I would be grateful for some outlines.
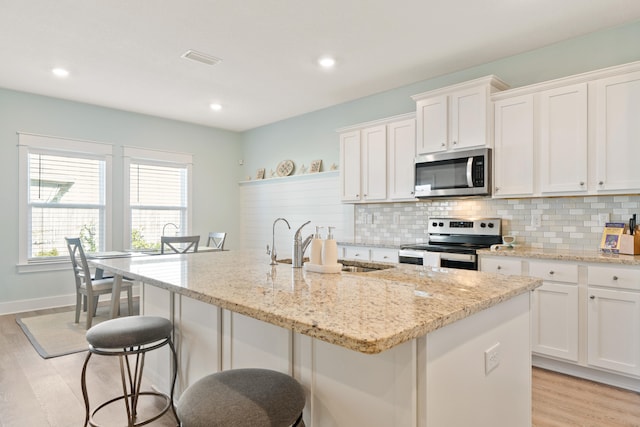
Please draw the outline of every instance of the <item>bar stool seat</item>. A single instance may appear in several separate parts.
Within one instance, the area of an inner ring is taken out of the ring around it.
[[[276,427],[303,426],[302,413],[306,401],[304,389],[295,379],[282,373],[270,370],[269,369],[236,369],[220,372],[206,376],[187,388],[178,402],[177,413],[183,427],[243,427]]]
[[[123,400],[127,411],[128,426],[133,427],[147,424],[159,418],[171,409],[177,418],[173,401],[173,397],[177,373],[177,364],[176,353],[171,338],[173,326],[169,320],[161,317],[149,316],[130,316],[106,321],[92,327],[86,334],[86,338],[89,344],[89,351],[83,365],[81,383],[85,406],[85,425],[98,426],[94,421],[95,414],[102,409],[115,402]],[[93,354],[105,356],[118,356],[120,360],[120,366],[122,385],[122,394],[101,404],[92,413],[90,409],[89,398],[86,385],[86,374],[88,362]],[[142,392],[141,387],[145,353],[165,346],[169,346],[172,354],[173,362],[173,371],[170,396],[156,391]],[[145,420],[138,420],[137,407],[141,395],[157,396],[165,399],[165,406],[156,414]],[[135,362],[131,363],[128,356],[135,356]]]

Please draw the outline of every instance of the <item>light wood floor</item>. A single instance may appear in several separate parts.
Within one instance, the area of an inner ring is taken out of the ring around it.
[[[86,353],[79,353],[51,359],[42,359],[33,348],[17,324],[13,315],[0,316],[0,427],[46,426],[82,426],[84,421],[84,408],[79,377]],[[566,427],[570,426],[593,427],[640,426],[640,394],[535,368],[533,372],[533,418],[532,423],[534,427]],[[91,358],[88,388],[96,403],[114,397],[108,393],[120,389],[119,368],[116,357],[95,357]],[[160,420],[151,424],[155,427],[176,426],[171,415],[167,414]],[[120,411],[109,411],[104,415],[114,422]],[[152,402],[145,402],[142,412],[154,406]],[[44,314],[60,310],[53,309],[38,312]]]

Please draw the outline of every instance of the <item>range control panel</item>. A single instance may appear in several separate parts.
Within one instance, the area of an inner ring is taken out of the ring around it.
[[[427,230],[429,234],[449,234],[480,235],[501,236],[501,218],[495,218],[469,219],[453,218],[429,218]]]

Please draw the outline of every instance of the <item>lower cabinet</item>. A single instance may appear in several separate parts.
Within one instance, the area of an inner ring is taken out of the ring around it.
[[[579,311],[577,265],[531,261],[529,265],[529,275],[543,279],[543,285],[533,292],[532,307],[532,351],[539,354],[551,356],[578,363]]]
[[[543,284],[533,292],[531,303],[531,347],[535,362],[542,361],[540,366],[570,374],[640,391],[640,267],[599,263],[558,262],[551,260],[481,255],[480,266],[482,271],[504,274],[520,274],[543,279]]]

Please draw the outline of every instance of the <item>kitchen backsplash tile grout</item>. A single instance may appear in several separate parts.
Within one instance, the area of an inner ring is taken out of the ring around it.
[[[516,199],[438,199],[415,202],[368,204],[357,205],[354,212],[355,220],[355,243],[387,243],[391,244],[422,243],[427,241],[426,225],[429,217],[439,216],[446,217],[502,217],[503,233],[517,236],[517,244],[539,249],[595,250],[599,247],[603,227],[599,225],[599,214],[609,214],[610,221],[627,222],[634,212],[640,214],[640,195],[624,196],[598,196]],[[531,227],[531,214],[538,214],[542,216],[541,227]]]

